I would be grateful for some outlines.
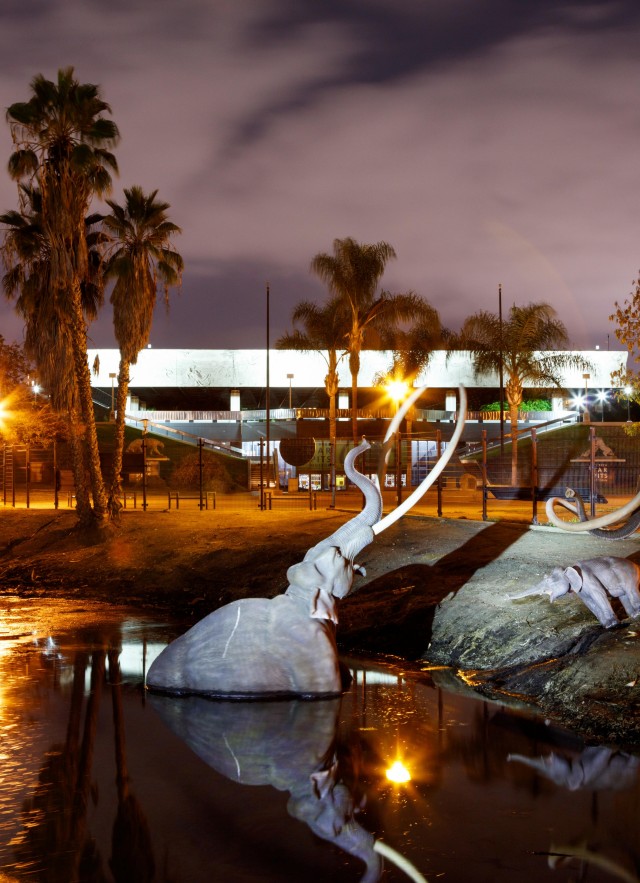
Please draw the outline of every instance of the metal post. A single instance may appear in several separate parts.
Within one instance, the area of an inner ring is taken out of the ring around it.
[[[401,480],[402,474],[401,451],[401,446],[402,442],[400,429],[396,433],[396,495],[397,505],[402,504],[402,484]]]
[[[265,507],[264,482],[264,439],[260,438],[259,444],[260,456],[260,468],[259,472],[260,484],[260,498],[259,507],[262,512]]]
[[[199,458],[199,508],[201,512],[204,508],[203,495],[203,452],[204,442],[202,438],[198,438]]]
[[[487,522],[487,441],[487,430],[482,430],[482,462],[481,466],[482,474],[482,520]]]
[[[58,510],[59,500],[60,480],[57,459],[57,446],[55,438],[53,444],[53,463],[54,485],[54,508]]]
[[[266,434],[265,432],[266,441],[267,488],[270,488],[270,462],[271,458],[270,445],[270,354],[269,350],[270,346],[270,293],[269,284],[266,287]]]
[[[26,509],[30,508],[30,447],[28,442],[25,447],[25,468],[26,490]]]
[[[148,419],[143,419],[142,450],[142,508],[145,512],[147,508],[147,477],[146,454],[147,449],[146,440],[148,425]]]
[[[442,480],[441,482],[442,475],[440,474],[437,479],[437,516],[442,518]],[[437,429],[436,432],[437,459],[438,463],[442,454],[442,445],[441,430]]]
[[[288,372],[287,377],[289,381],[289,410],[292,410],[292,379],[294,378],[294,374]]]
[[[116,374],[110,371],[109,376],[111,380],[111,404],[110,419],[112,422],[115,418],[115,412],[114,389],[114,383],[116,376]]]
[[[500,400],[499,404],[500,422],[500,445],[501,457],[504,453],[504,415],[503,410],[504,388],[503,355],[502,293],[502,287],[499,283],[498,295],[499,303],[499,351],[500,355],[499,366],[499,396]]]
[[[596,443],[596,432],[595,427],[590,427],[589,435],[590,439],[589,474],[590,504],[590,512],[591,518],[594,518],[596,514],[596,472],[595,465]]]
[[[537,436],[536,429],[532,427],[531,432],[532,453],[531,472],[532,500],[532,523],[535,525],[539,524],[537,515],[538,497],[538,470],[537,447]]]

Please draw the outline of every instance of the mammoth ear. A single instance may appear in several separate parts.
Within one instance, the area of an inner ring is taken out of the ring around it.
[[[564,572],[573,591],[575,592],[579,592],[583,585],[583,579],[581,573],[574,567],[571,566],[566,568]]]
[[[315,590],[311,603],[311,610],[310,614],[311,618],[324,619],[329,620],[336,624],[338,620],[335,603],[332,595],[320,588]]]

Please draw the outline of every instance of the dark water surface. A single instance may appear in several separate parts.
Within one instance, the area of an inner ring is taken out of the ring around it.
[[[364,660],[345,660],[355,676],[350,691],[338,701],[310,702],[232,703],[153,696],[143,691],[144,671],[177,629],[112,607],[4,597],[0,603],[0,882],[23,881],[122,883],[206,883],[210,881],[305,881],[461,881],[465,883],[638,880],[640,865],[640,758],[600,746],[584,746],[578,737],[534,717],[438,690],[428,682],[429,675]],[[400,761],[411,776],[406,783],[391,783],[386,772]]]

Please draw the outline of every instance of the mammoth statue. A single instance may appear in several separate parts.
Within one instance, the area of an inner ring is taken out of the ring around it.
[[[595,791],[628,789],[634,787],[640,767],[640,758],[603,746],[588,746],[576,757],[566,757],[556,753],[532,759],[519,754],[508,754],[507,762],[518,762],[533,769],[549,780],[572,791],[587,788]]]
[[[629,538],[640,526],[640,491],[629,502],[615,511],[596,518],[588,519],[583,500],[578,492],[568,488],[566,492],[566,498],[552,497],[546,503],[546,513],[550,523],[566,531],[576,533],[588,533],[599,538],[615,540]],[[579,518],[579,522],[570,523],[563,520],[555,513],[555,506],[561,506]]]
[[[619,599],[628,616],[634,618],[640,616],[640,567],[628,559],[609,556],[602,556],[578,562],[571,566],[565,568],[557,566],[538,584],[519,593],[508,596],[510,600],[516,600],[531,596],[548,594],[551,602],[572,591],[577,595],[605,628],[610,628],[619,623],[607,595]]]
[[[344,463],[347,476],[364,493],[365,505],[358,515],[309,550],[301,562],[287,570],[288,588],[274,599],[252,598],[238,600],[214,611],[164,649],[149,668],[146,684],[152,690],[175,694],[202,694],[218,698],[328,697],[340,694],[342,687],[335,636],[337,617],[335,601],[350,593],[355,573],[364,572],[354,559],[377,535],[413,506],[441,473],[454,451],[463,429],[467,397],[460,387],[460,418],[447,450],[423,482],[392,512],[382,519],[382,499],[378,486],[354,467],[356,458],[370,447],[366,440],[349,452]],[[391,434],[422,390],[418,388],[406,401],[393,420],[387,434]]]

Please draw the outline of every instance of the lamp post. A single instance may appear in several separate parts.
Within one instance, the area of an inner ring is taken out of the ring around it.
[[[294,373],[289,373],[288,372],[287,377],[289,381],[289,410],[293,409],[292,408],[292,381],[294,377]]]
[[[585,382],[585,394],[584,407],[583,422],[590,422],[590,416],[588,408],[588,383],[590,379],[590,373],[585,373],[582,375]]]
[[[146,440],[148,428],[148,418],[143,418],[142,423],[143,423],[142,446],[142,487],[143,501],[142,505],[143,511],[146,511],[147,505],[147,493],[146,495],[147,487],[146,464]]]
[[[396,434],[395,442],[396,470],[395,480],[396,486],[396,495],[397,505],[402,504],[402,466],[401,457],[402,451],[401,430],[399,425]],[[387,384],[386,389],[388,395],[391,400],[395,402],[396,413],[398,412],[401,403],[408,393],[407,382],[403,380],[393,380]]]
[[[115,418],[114,388],[114,382],[116,377],[116,373],[110,372],[109,376],[111,380],[111,402],[110,419],[112,422]]]
[[[598,399],[601,405],[601,422],[604,422],[604,405],[607,400],[608,402],[608,396],[606,390],[601,390],[598,394]]]

